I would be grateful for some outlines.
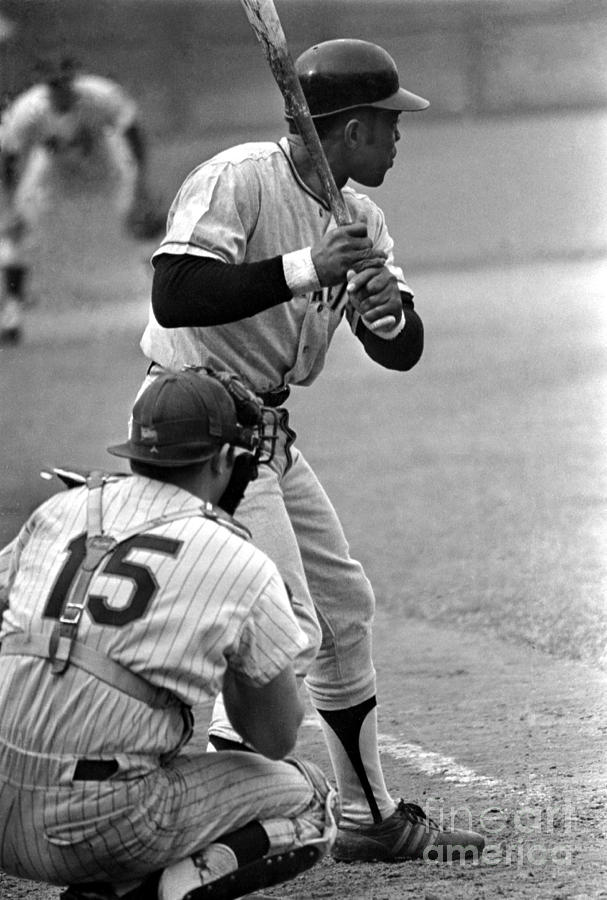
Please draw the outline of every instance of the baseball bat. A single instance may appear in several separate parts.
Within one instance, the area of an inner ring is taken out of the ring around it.
[[[286,108],[292,118],[312,160],[337,225],[352,224],[341,193],[336,184],[316,129],[302,88],[296,73],[295,67],[281,23],[273,0],[240,0],[247,18],[263,50],[274,78],[284,99]],[[372,324],[374,329],[396,324],[394,317],[387,316]]]
[[[338,225],[350,224],[348,213],[342,196],[335,182],[323,148],[319,138],[289,50],[286,38],[273,0],[240,0],[247,18],[262,47],[274,78],[284,98],[287,111],[292,117],[310,155],[326,195],[327,200]]]

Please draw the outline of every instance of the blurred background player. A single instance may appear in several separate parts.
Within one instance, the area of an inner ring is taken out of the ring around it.
[[[2,182],[9,210],[23,219],[36,252],[36,264],[45,293],[57,300],[52,283],[53,272],[64,272],[69,269],[92,276],[91,261],[96,259],[106,268],[124,243],[125,231],[136,240],[156,234],[165,221],[158,201],[152,200],[148,187],[146,140],[135,101],[123,88],[108,78],[80,72],[73,60],[63,59],[56,67],[45,66],[40,81],[16,97],[3,112],[0,128],[0,147],[2,158]],[[29,268],[20,260],[24,269],[23,282]]]
[[[308,641],[296,621],[284,583],[273,563],[249,541],[249,534],[220,504],[233,506],[249,477],[255,477],[259,427],[240,424],[232,396],[217,378],[189,371],[158,378],[135,402],[128,441],[108,450],[131,461],[132,476],[92,473],[85,482],[53,496],[33,513],[13,542],[0,553],[0,593],[4,593],[0,667],[0,868],[11,875],[70,887],[62,897],[180,900],[184,897],[237,897],[258,886],[281,882],[316,863],[334,839],[333,791],[315,765],[285,757],[294,747],[304,708],[291,662]],[[193,732],[191,708],[212,700],[222,689],[231,719],[259,753],[181,752]]]

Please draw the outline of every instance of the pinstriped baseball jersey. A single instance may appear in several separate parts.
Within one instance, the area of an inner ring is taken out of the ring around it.
[[[297,815],[311,803],[311,785],[293,766],[248,753],[173,753],[184,731],[178,708],[153,709],[71,664],[61,676],[53,676],[50,661],[32,656],[0,654],[0,868],[12,875],[58,884],[95,880],[128,884],[199,850],[210,841],[255,819]],[[235,529],[196,514],[201,502],[181,488],[138,476],[111,479],[103,489],[103,531],[120,541],[103,560],[89,584],[87,605],[78,628],[78,640],[193,705],[218,694],[227,664],[262,686],[283,670],[306,643],[274,564]],[[0,553],[0,590],[7,588],[10,602],[4,614],[0,639],[9,643],[14,633],[50,633],[84,554],[83,537],[87,527],[87,488],[74,488],[56,495],[36,510],[14,541]],[[76,762],[82,760],[110,760],[119,770],[111,780],[78,776]],[[134,529],[160,517],[177,516],[189,510],[192,514],[132,535]]]
[[[127,667],[158,687],[168,688],[190,707],[211,699],[220,691],[227,663],[261,686],[277,676],[307,643],[293,615],[283,583],[273,563],[249,541],[216,521],[193,515],[140,533],[117,546],[93,577],[89,587],[87,607],[78,629],[78,640]],[[107,685],[73,665],[60,677],[51,676],[49,662],[38,658],[0,655],[0,753],[9,746],[38,755],[37,779],[69,779],[74,758],[122,754],[124,768],[156,766],[156,756],[174,749],[183,728],[178,709],[154,710]],[[10,603],[3,617],[1,637],[20,632],[52,632],[67,591],[85,554],[87,488],[75,488],[52,497],[33,514],[14,543],[0,556],[0,570],[9,586]],[[149,519],[201,506],[191,494],[171,485],[134,475],[107,483],[103,493],[103,529],[116,538]],[[0,765],[0,780],[13,776]]]
[[[226,150],[195,169],[184,182],[169,211],[167,235],[155,254],[190,254],[210,257],[229,263],[257,262],[312,245],[336,224],[323,200],[313,193],[299,177],[290,157],[288,139],[277,142],[248,143]],[[188,364],[227,368],[241,375],[259,392],[292,384],[311,384],[322,369],[330,341],[348,306],[345,284],[302,295],[245,319],[211,328],[162,329],[151,314],[140,345],[148,358],[172,370]],[[375,250],[384,253],[402,291],[410,292],[401,269],[394,265],[393,242],[387,230],[382,210],[365,195],[346,185],[342,193],[352,220],[365,219]]]

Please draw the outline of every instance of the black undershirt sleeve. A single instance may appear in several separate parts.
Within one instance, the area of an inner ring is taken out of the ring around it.
[[[386,340],[372,333],[360,319],[356,329],[356,337],[361,341],[368,356],[384,368],[400,371],[407,371],[414,367],[422,356],[424,343],[424,333],[422,320],[415,311],[413,302],[410,294],[401,293],[406,326],[395,339]]]
[[[253,263],[229,264],[210,258],[191,255],[162,254],[154,260],[154,272],[152,288],[152,306],[156,320],[162,327],[171,328],[192,326],[203,327],[224,324],[241,320],[291,299],[292,294],[285,280],[281,256]]]
[[[292,294],[285,280],[281,256],[253,263],[229,264],[210,258],[190,255],[161,254],[155,261],[152,291],[152,305],[155,317],[160,325],[167,328],[194,326],[205,327],[239,321],[291,299]],[[396,338],[388,341],[376,336],[359,321],[356,333],[368,356],[383,367],[401,371],[409,371],[419,360],[423,351],[423,324],[413,307],[410,295],[402,294],[406,327]]]

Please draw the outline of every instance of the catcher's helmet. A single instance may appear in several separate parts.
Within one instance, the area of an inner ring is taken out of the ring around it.
[[[133,407],[128,441],[107,448],[111,454],[160,467],[181,467],[208,460],[225,442],[251,450],[251,429],[244,429],[238,423],[235,403],[226,388],[215,378],[201,372],[185,370],[180,372],[160,375],[140,394]]]
[[[362,106],[369,106],[399,111],[412,111],[426,109],[429,105],[429,101],[400,87],[398,73],[395,62],[388,52],[376,44],[356,39],[336,39],[320,43],[303,52],[295,62],[296,71],[313,117],[321,117]],[[285,117],[292,118],[287,108]]]

